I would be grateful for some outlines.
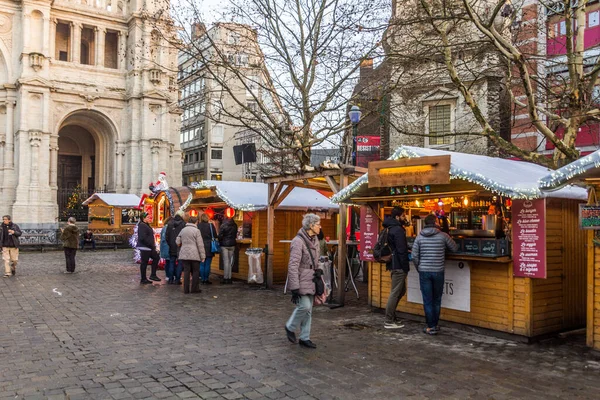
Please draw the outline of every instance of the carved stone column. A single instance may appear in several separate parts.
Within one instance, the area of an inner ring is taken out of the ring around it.
[[[58,136],[51,136],[50,141],[50,161],[49,180],[50,186],[53,190],[57,188],[57,174],[58,154],[59,150],[58,143]]]
[[[82,25],[79,23],[71,23],[71,61],[75,63],[80,63],[81,41]]]
[[[104,66],[104,59],[105,45],[106,31],[104,28],[100,28],[96,27],[95,30],[95,40],[96,44],[95,64],[98,66]]]
[[[14,108],[15,104],[13,100],[9,100],[6,104],[6,141],[4,157],[4,169],[14,169]]]
[[[161,142],[160,140],[152,140],[151,143],[151,148],[152,170],[152,177],[157,177],[159,172],[159,168],[164,168],[164,166],[160,166],[159,163],[159,156],[160,152]]]
[[[120,31],[118,33],[118,69],[123,70],[127,69],[126,60],[127,33]]]
[[[50,35],[49,50],[47,56],[48,57],[53,60],[58,59],[57,55],[56,54],[56,30],[58,22],[57,18],[53,18],[49,21],[51,21],[50,28]]]

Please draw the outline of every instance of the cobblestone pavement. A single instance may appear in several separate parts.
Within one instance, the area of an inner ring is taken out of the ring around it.
[[[137,266],[131,262],[131,251],[109,251],[78,253],[78,274],[64,275],[63,253],[22,253],[17,277],[0,280],[0,398],[103,399],[155,398],[258,399],[463,399],[467,398],[488,399],[585,399],[600,398],[600,356],[586,349],[579,341],[563,343],[550,342],[528,345],[450,328],[435,337],[424,336],[419,323],[407,322],[405,328],[394,331],[382,330],[382,316],[355,301],[341,309],[315,308],[312,339],[319,347],[316,351],[301,348],[286,341],[283,324],[293,309],[288,297],[278,291],[255,290],[244,284],[204,286],[201,294],[183,295],[180,285],[138,285]]]

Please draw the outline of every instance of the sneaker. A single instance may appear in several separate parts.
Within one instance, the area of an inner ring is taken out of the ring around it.
[[[303,341],[305,340],[299,340],[299,345],[302,347],[310,348],[312,349],[316,349],[317,347],[318,346],[311,341],[309,340]]]
[[[12,276],[10,274],[6,273],[6,275],[5,273],[3,277],[5,278],[9,278]]]
[[[150,275],[149,280],[154,281],[161,281],[161,278],[160,278],[156,276],[151,276]]]
[[[423,330],[424,333],[430,335],[437,335],[438,332],[433,328],[425,327]]]
[[[72,272],[70,271],[65,271],[62,273],[67,274],[72,274]]]
[[[403,328],[404,326],[404,325],[396,323],[397,322],[385,322],[384,324],[384,328],[387,329],[394,329]]]

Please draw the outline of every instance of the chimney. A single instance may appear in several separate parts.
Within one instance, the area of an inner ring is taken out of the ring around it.
[[[371,58],[366,58],[368,59],[363,59],[360,64],[360,74],[359,79],[361,80],[370,78],[369,77],[373,71],[373,59]]]
[[[196,22],[192,24],[192,40],[198,39],[199,38],[203,36],[206,32],[206,27],[203,23],[199,22]]]

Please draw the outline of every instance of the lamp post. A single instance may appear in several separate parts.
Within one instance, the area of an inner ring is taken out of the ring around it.
[[[352,155],[352,165],[355,166],[357,165],[357,127],[361,117],[361,112],[358,106],[354,105],[351,108],[348,114],[353,127],[352,134],[353,138]]]
[[[358,106],[354,105],[351,108],[348,114],[353,127],[352,134],[353,138],[352,153],[352,165],[355,166],[357,165],[357,127],[361,117],[361,112]],[[350,241],[356,241],[354,217],[354,210],[350,207],[350,238],[349,236]],[[354,256],[354,254],[351,255]]]

